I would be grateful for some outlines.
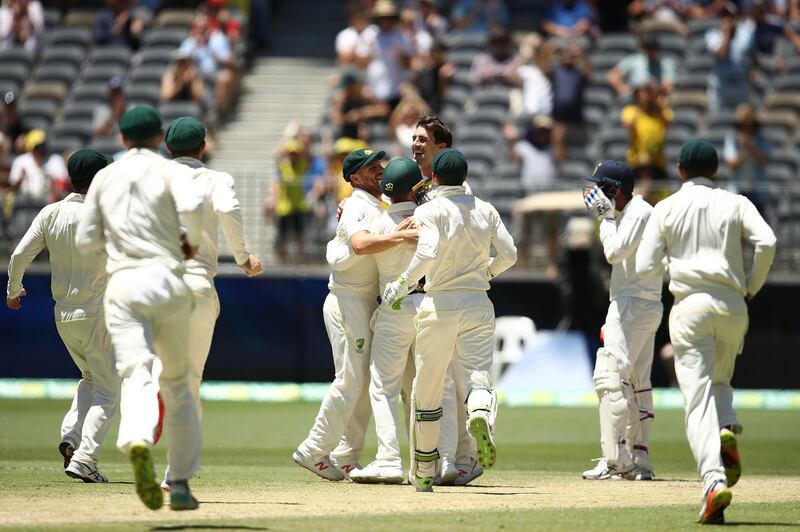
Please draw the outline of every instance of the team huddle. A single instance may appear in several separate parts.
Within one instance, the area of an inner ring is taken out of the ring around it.
[[[326,260],[332,270],[322,314],[332,348],[335,375],[309,433],[293,453],[294,462],[327,480],[400,485],[408,480],[420,492],[432,492],[434,485],[466,485],[494,464],[498,456],[493,436],[498,404],[491,377],[495,322],[494,309],[487,295],[491,280],[515,264],[517,250],[495,207],[473,196],[466,181],[469,163],[453,145],[453,133],[435,116],[421,116],[415,129],[411,159],[394,159],[384,167],[382,151],[356,150],[344,158],[342,178],[353,186],[353,195],[343,202],[335,236],[327,245]],[[49,248],[57,330],[82,375],[73,403],[63,422],[59,447],[67,476],[89,482],[107,482],[97,467],[99,451],[119,402],[121,417],[117,446],[131,458],[138,497],[151,509],[161,508],[166,490],[173,511],[198,508],[187,482],[199,466],[201,442],[199,388],[220,304],[214,287],[220,227],[237,263],[249,277],[261,272],[261,263],[246,251],[239,207],[231,175],[206,169],[201,162],[206,131],[194,118],[178,118],[163,135],[157,111],[137,106],[124,114],[119,125],[128,151],[116,163],[89,149],[76,152],[67,162],[74,193],[42,210],[14,252],[9,267],[8,306],[19,310],[24,269],[43,248]],[[743,430],[732,407],[731,376],[748,325],[746,302],[762,288],[774,256],[775,235],[749,200],[714,187],[717,151],[707,142],[693,139],[682,148],[677,165],[684,183],[680,190],[653,208],[634,193],[633,171],[620,161],[603,161],[596,168],[583,200],[597,221],[605,257],[612,266],[609,307],[593,378],[599,401],[602,459],[582,476],[586,479],[653,480],[654,470],[648,455],[648,440],[654,412],[650,379],[655,333],[662,319],[661,287],[666,270],[675,302],[668,319],[678,381],[686,403],[686,432],[704,484],[700,523],[720,523],[741,471],[736,438]],[[169,434],[168,465],[162,483],[157,482],[151,452],[159,422],[159,392],[164,404],[164,430]],[[379,446],[374,461],[360,465],[369,418],[374,416]],[[399,435],[405,429],[410,442],[410,471],[403,472]],[[756,247],[750,274],[744,274],[743,240]],[[174,161],[156,154],[163,137]],[[405,415],[397,414],[398,397],[403,399]]]

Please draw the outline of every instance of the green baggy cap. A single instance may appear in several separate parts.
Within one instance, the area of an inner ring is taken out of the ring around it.
[[[421,172],[415,161],[407,158],[400,158],[391,161],[385,168],[380,184],[382,193],[389,197],[401,196],[411,191],[415,185],[423,179]]]
[[[97,172],[113,162],[112,158],[94,150],[88,149],[81,149],[72,154],[69,158],[67,164],[68,174],[73,185],[80,185],[90,182],[94,177]]]
[[[170,149],[177,151],[191,151],[196,149],[204,142],[206,133],[205,127],[200,121],[193,117],[189,116],[184,116],[176,119],[172,122],[167,130],[165,137],[165,142]]]
[[[449,182],[462,182],[466,179],[468,172],[468,165],[466,160],[462,153],[458,150],[453,148],[447,148],[440,151],[434,158],[432,162],[432,170],[436,177],[440,177]]]
[[[352,152],[346,156],[343,162],[343,177],[346,182],[350,182],[350,176],[361,168],[367,165],[376,159],[381,159],[385,156],[385,151],[375,151],[367,149],[361,149]]]
[[[718,169],[718,155],[716,150],[712,144],[706,140],[702,139],[692,139],[683,145],[680,151],[678,159],[679,164],[690,174],[700,174],[708,177]]]
[[[124,138],[134,141],[146,140],[155,136],[161,131],[162,125],[161,118],[158,112],[151,107],[145,106],[135,106],[124,113],[121,118],[119,124],[120,130]]]

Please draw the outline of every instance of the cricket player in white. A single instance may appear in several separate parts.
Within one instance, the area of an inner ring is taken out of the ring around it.
[[[202,229],[197,254],[186,262],[184,280],[194,294],[194,307],[191,313],[189,328],[189,354],[191,365],[190,387],[195,398],[198,413],[202,418],[202,407],[199,393],[204,367],[210,351],[214,328],[220,309],[219,300],[214,284],[218,263],[219,233],[221,228],[235,261],[248,277],[253,277],[262,271],[262,263],[248,252],[245,243],[242,217],[234,186],[234,179],[230,174],[207,169],[201,161],[205,148],[205,127],[195,117],[179,117],[172,122],[165,135],[165,142],[175,161],[192,169],[193,186],[199,189],[203,196]],[[169,490],[169,466],[162,482],[162,488]]]
[[[453,359],[445,377],[444,393],[442,401],[443,415],[440,425],[439,453],[440,457],[437,475],[434,478],[434,485],[465,485],[483,474],[483,469],[475,455],[475,443],[466,428],[466,412],[463,407],[466,401],[463,372],[457,359]],[[412,139],[412,155],[422,174],[429,181],[432,174],[432,161],[441,150],[453,147],[453,134],[449,127],[436,115],[423,115],[418,119]],[[463,186],[467,194],[473,194],[468,184],[465,180]]]
[[[195,255],[201,234],[202,196],[192,184],[190,168],[165,159],[156,153],[163,136],[160,116],[153,108],[134,107],[121,116],[120,127],[128,152],[97,174],[86,196],[87,215],[79,222],[75,245],[88,252],[105,247],[108,257],[107,268],[109,279],[104,300],[106,323],[113,344],[118,374],[125,379],[121,395],[121,418],[117,445],[131,458],[137,493],[147,507],[157,509],[163,505],[163,493],[156,479],[150,450],[158,417],[157,393],[160,389],[166,409],[164,424],[168,435],[171,492],[170,505],[173,510],[195,509],[199,504],[189,491],[188,480],[199,466],[201,432],[196,400],[191,388],[192,368],[188,353],[189,321],[193,303],[192,293],[182,278],[184,271],[183,261]],[[158,379],[154,374],[157,357],[163,368]]]
[[[120,383],[115,371],[113,354],[103,317],[103,297],[107,281],[105,254],[101,251],[83,256],[76,247],[74,238],[78,222],[85,214],[84,196],[96,172],[108,165],[112,160],[93,150],[79,150],[68,159],[68,170],[74,191],[61,201],[46,206],[40,211],[12,254],[9,264],[9,280],[7,290],[7,306],[18,311],[21,307],[21,297],[27,295],[21,281],[26,268],[43,249],[48,248],[51,268],[51,290],[55,305],[55,319],[58,332],[73,360],[82,373],[71,407],[62,422],[59,450],[64,458],[65,474],[88,483],[107,483],[97,466],[101,447],[116,413]]]
[[[381,304],[391,309],[425,277],[425,295],[416,318],[416,375],[413,394],[415,425],[413,446],[415,463],[414,482],[418,491],[431,491],[438,457],[439,423],[442,413],[443,380],[449,364],[455,354],[465,373],[469,430],[477,443],[477,455],[483,467],[492,467],[497,453],[491,435],[496,415],[496,399],[493,392],[490,374],[494,344],[494,309],[487,295],[489,280],[512,266],[516,260],[516,248],[496,209],[489,204],[464,192],[463,181],[467,174],[467,163],[462,154],[455,149],[444,149],[437,154],[432,163],[434,189],[431,200],[416,209],[415,218],[419,228],[419,242],[413,259],[401,276],[386,287]],[[490,255],[492,248],[497,253],[493,259]]]
[[[345,203],[334,238],[328,243],[326,257],[333,270],[329,282],[329,293],[323,307],[323,315],[333,354],[335,377],[323,400],[313,426],[308,435],[292,455],[295,462],[325,479],[339,481],[352,471],[360,468],[358,464],[370,415],[369,394],[369,358],[372,336],[370,320],[377,306],[378,274],[373,254],[382,252],[409,240],[415,241],[417,233],[410,218],[389,235],[377,235],[370,232],[371,223],[381,214],[380,185],[383,169],[381,162],[384,151],[356,150],[348,155],[343,162],[343,178],[354,186],[353,194]]]
[[[405,479],[402,468],[398,430],[401,425],[408,427],[408,421],[401,423],[397,414],[397,401],[403,391],[406,404],[410,399],[411,383],[414,377],[413,345],[416,334],[414,327],[414,318],[423,295],[420,291],[406,297],[398,309],[378,308],[372,318],[373,339],[371,352],[369,393],[378,439],[378,449],[375,461],[349,475],[352,481],[360,483],[401,484]],[[425,183],[417,164],[409,159],[397,159],[390,162],[384,170],[380,183],[381,192],[393,202],[371,225],[370,233],[387,235],[397,230],[398,225],[413,215],[416,208],[414,187]],[[399,277],[413,256],[416,248],[411,242],[406,242],[374,255],[379,275],[380,287]]]
[[[741,352],[748,323],[746,299],[754,297],[764,284],[774,257],[776,240],[774,233],[750,201],[744,197],[716,188],[711,179],[717,171],[718,157],[715,148],[705,140],[694,139],[686,143],[680,151],[678,167],[683,183],[679,191],[657,204],[648,222],[636,256],[636,270],[642,276],[662,273],[665,258],[670,277],[670,289],[675,298],[669,319],[670,335],[674,351],[676,376],[684,398],[687,436],[703,482],[702,503],[699,522],[710,524],[724,523],[724,510],[733,498],[729,488],[737,482],[741,472],[736,437],[742,428],[732,407],[733,392],[730,383],[737,355]],[[755,247],[751,272],[746,276],[742,247],[744,239]]]
[[[599,406],[602,458],[594,469],[583,472],[584,479],[608,479],[620,474],[631,480],[653,480],[653,470],[648,457],[648,443],[653,412],[650,378],[654,349],[655,333],[661,322],[663,307],[661,302],[662,276],[638,277],[635,266],[635,254],[653,208],[639,195],[633,195],[634,174],[627,165],[619,161],[608,160],[598,164],[589,180],[598,184],[587,191],[585,202],[589,210],[600,222],[600,237],[606,259],[612,266],[609,294],[610,303],[604,329],[604,347],[598,349],[593,380],[599,400]],[[620,211],[615,220],[614,209]]]

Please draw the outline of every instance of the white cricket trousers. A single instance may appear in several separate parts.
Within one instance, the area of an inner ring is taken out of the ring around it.
[[[77,462],[96,467],[100,452],[100,448],[107,435],[116,414],[120,388],[120,381],[114,368],[114,357],[104,318],[101,316],[97,317],[55,322],[58,332],[71,357],[81,372],[81,377],[70,409],[64,417],[61,428],[61,441],[65,441],[77,448],[72,458]]]
[[[187,480],[198,469],[201,445],[201,433],[196,401],[191,387],[192,367],[188,353],[189,337],[189,322],[193,304],[192,293],[181,277],[162,265],[156,264],[144,267],[121,270],[112,274],[109,280],[104,300],[107,326],[114,348],[118,374],[124,379],[121,397],[121,418],[117,446],[125,453],[132,442],[142,441],[152,444],[154,429],[158,420],[157,393],[160,389],[165,406],[164,426],[168,441],[168,461],[170,465],[170,477],[174,480]],[[160,359],[162,369],[157,383],[153,373],[155,360]]]
[[[706,490],[717,481],[725,481],[725,475],[720,453],[720,428],[738,423],[732,404],[733,394],[730,382],[733,374],[736,357],[741,351],[748,324],[747,306],[741,296],[727,298],[727,303],[708,294],[697,293],[675,302],[672,308],[669,320],[670,334],[674,352],[676,376],[685,402],[685,427],[688,440]]]
[[[372,335],[370,320],[377,306],[375,298],[355,293],[329,293],[323,305],[323,315],[332,350],[335,376],[324,397],[314,423],[307,437],[299,447],[299,452],[314,458],[331,455],[339,465],[354,464],[359,461],[371,412],[369,393],[369,364]]]
[[[455,357],[463,370],[463,381],[467,396],[477,390],[492,391],[491,366],[493,358],[495,318],[493,305],[484,291],[446,291],[426,295],[415,319],[416,331],[416,375],[413,394],[415,411],[414,454],[420,476],[433,476],[433,461],[440,456],[437,446],[439,442],[444,380],[451,361]],[[492,411],[492,404],[478,405],[470,401],[469,407]],[[476,397],[490,397],[490,394],[477,394]]]
[[[654,416],[652,398],[651,372],[655,345],[655,334],[661,322],[663,314],[662,302],[629,297],[619,297],[610,302],[604,327],[604,347],[616,360],[624,380],[630,380],[634,394],[635,404],[631,405],[631,418],[633,422],[628,437],[632,440],[632,449],[647,452],[650,429]]]

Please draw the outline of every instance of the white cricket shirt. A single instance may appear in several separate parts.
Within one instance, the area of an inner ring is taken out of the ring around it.
[[[763,286],[774,257],[776,238],[772,230],[748,199],[715,187],[711,179],[695,178],[684,183],[680,190],[656,205],[647,224],[636,257],[636,270],[641,275],[661,273],[663,260],[666,256],[670,278],[670,289],[677,301],[695,293],[705,293],[726,304],[728,309],[742,308],[744,296],[748,293],[755,295]],[[745,275],[742,247],[743,238],[752,243],[756,249],[749,277]]]
[[[75,235],[78,223],[86,212],[83,195],[72,193],[62,200],[44,207],[37,215],[14,251],[9,262],[7,298],[19,297],[23,287],[21,283],[26,268],[44,248],[48,247],[51,270],[51,290],[55,305],[55,321],[65,321],[103,316],[103,297],[107,281],[105,252],[99,251],[83,255],[75,246]]]
[[[605,257],[612,267],[609,295],[612,301],[618,297],[631,297],[647,300],[660,301],[662,289],[662,276],[656,276],[640,277],[636,270],[636,251],[639,246],[645,227],[653,209],[640,195],[635,195],[617,216],[616,220],[604,219],[600,225],[600,239],[602,243]]]
[[[75,244],[84,252],[104,246],[108,255],[107,270],[110,275],[121,269],[143,267],[154,264],[162,264],[180,275],[184,270],[180,239],[183,233],[190,244],[197,245],[200,239],[203,198],[198,188],[192,185],[191,168],[166,159],[148,149],[135,148],[128,151],[118,160],[97,173],[86,196],[87,214],[79,221]]]
[[[326,257],[328,263],[332,268],[328,286],[331,293],[355,293],[374,298],[378,293],[378,273],[374,255],[356,255],[350,244],[350,239],[354,234],[364,231],[369,231],[373,221],[381,215],[382,211],[380,200],[361,189],[355,188],[352,195],[346,200],[343,209],[334,238],[327,244]]]
[[[426,279],[425,290],[427,294],[457,290],[474,290],[485,291],[489,289],[489,280],[512,266],[516,261],[517,254],[513,239],[504,225],[496,209],[490,204],[472,195],[466,194],[463,186],[438,186],[431,192],[432,199],[415,210],[415,218],[419,227],[419,239],[415,254],[403,275],[412,283],[417,283],[424,275]],[[495,258],[490,256],[492,248],[496,254]]]
[[[243,224],[239,201],[236,195],[233,178],[230,174],[207,169],[200,160],[188,157],[181,157],[173,160],[192,169],[192,185],[198,188],[203,197],[202,218],[202,227],[197,253],[195,257],[185,262],[186,273],[213,277],[217,274],[220,226],[237,265],[245,263],[249,256],[245,243]]]
[[[416,250],[416,245],[408,242],[405,242],[374,255],[379,275],[379,285],[381,289],[401,275],[411,260]],[[398,224],[408,217],[414,215],[417,204],[411,201],[392,203],[372,224],[369,232],[376,234],[389,234],[395,231]]]

